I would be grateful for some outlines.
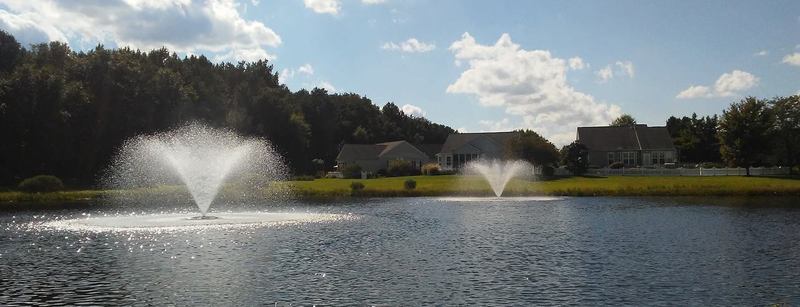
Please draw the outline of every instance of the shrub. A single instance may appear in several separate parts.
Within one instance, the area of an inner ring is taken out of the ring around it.
[[[551,166],[543,166],[542,169],[542,176],[548,178],[553,177],[555,173],[555,169]]]
[[[317,178],[315,176],[307,175],[303,175],[299,176],[296,176],[291,179],[294,181],[313,181]]]
[[[51,192],[56,191],[63,190],[64,186],[62,181],[58,177],[50,175],[38,175],[24,180],[18,185],[18,189],[24,192],[32,193],[41,192]]]
[[[412,190],[416,188],[417,184],[418,183],[414,180],[412,179],[408,179],[404,181],[404,188],[407,190]]]
[[[425,175],[431,176],[435,175],[439,175],[441,171],[440,166],[436,163],[427,163],[422,166],[422,173]]]
[[[351,195],[354,195],[364,190],[365,186],[363,183],[359,182],[355,181],[357,182],[352,182],[350,185],[351,191]]]
[[[608,167],[612,169],[620,169],[624,167],[624,163],[620,162],[613,162],[615,163],[611,163]]]
[[[355,164],[351,164],[353,165],[349,165],[345,166],[342,170],[340,170],[344,178],[351,179],[360,179],[361,177],[362,168],[359,165]]]
[[[415,168],[413,167],[411,162],[406,160],[391,160],[387,169],[387,175],[395,177],[398,176],[405,176],[416,175],[420,172]]]

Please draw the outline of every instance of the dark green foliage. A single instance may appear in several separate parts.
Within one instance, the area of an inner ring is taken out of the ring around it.
[[[545,178],[550,178],[554,177],[555,173],[555,169],[551,166],[543,166],[542,169],[542,176]]]
[[[422,166],[422,174],[430,176],[439,175],[441,172],[440,166],[436,163],[427,163]]]
[[[412,190],[416,188],[417,184],[418,183],[414,180],[412,179],[408,179],[404,181],[404,188],[407,190]]]
[[[620,162],[613,162],[615,163],[611,163],[608,167],[612,169],[620,169],[624,167],[624,163]]]
[[[535,132],[530,130],[519,130],[517,136],[511,139],[506,146],[506,158],[511,159],[520,159],[525,160],[535,165],[548,165],[556,163],[559,159],[559,155],[558,151],[554,145],[546,139]]]
[[[29,193],[50,192],[58,191],[63,190],[64,186],[62,182],[58,177],[50,175],[38,175],[33,177],[25,179],[18,186],[18,190]]]
[[[725,110],[719,124],[718,138],[721,144],[721,153],[723,158],[729,165],[745,167],[749,176],[750,167],[761,162],[770,149],[769,145],[774,121],[774,116],[766,103],[753,97],[749,97],[731,105]]]
[[[619,117],[613,120],[613,122],[609,125],[614,126],[629,126],[634,125],[636,124],[636,120],[629,114],[624,114]]]
[[[417,175],[419,174],[419,170],[413,167],[411,161],[401,160],[391,160],[387,169],[387,176],[395,177],[400,176],[406,176]]]
[[[679,161],[696,163],[703,162],[721,162],[720,145],[717,136],[717,128],[720,120],[715,116],[698,117],[695,113],[690,117],[685,116],[681,118],[671,117],[667,120],[666,126],[679,153]]]
[[[290,179],[293,181],[314,181],[316,178],[314,176],[306,175],[303,175],[299,176],[295,176]]]
[[[354,179],[361,178],[362,176],[362,167],[356,164],[350,164],[352,165],[348,165],[341,170],[340,170],[342,173],[344,178],[350,179]]]
[[[402,139],[441,144],[453,130],[423,118],[409,117],[389,102],[382,110],[367,98],[354,94],[329,94],[323,89],[303,90],[293,93],[280,82],[270,62],[214,63],[203,56],[180,57],[164,48],[145,52],[125,48],[110,50],[100,46],[86,52],[73,52],[66,44],[56,42],[34,45],[28,50],[20,47],[13,37],[0,31],[0,137],[3,141],[0,151],[0,162],[0,185],[8,185],[35,174],[50,173],[83,186],[91,185],[125,139],[138,135],[163,131],[193,121],[200,121],[214,127],[227,127],[247,136],[268,138],[296,174],[311,174],[332,168],[342,143],[379,142]]]
[[[561,165],[563,165],[574,175],[582,175],[588,168],[588,148],[583,144],[578,142],[574,142],[563,147],[561,151]]]
[[[777,164],[788,166],[794,166],[800,163],[800,132],[800,94],[788,97],[778,97],[771,100],[768,103],[774,115],[774,124],[773,126],[775,139],[774,139],[776,159]]]
[[[355,195],[364,190],[365,186],[363,183],[359,182],[353,182],[350,184],[351,194],[351,195]]]

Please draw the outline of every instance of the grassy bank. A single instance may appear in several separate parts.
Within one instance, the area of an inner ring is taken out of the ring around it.
[[[763,195],[800,195],[800,180],[785,178],[728,176],[724,177],[649,177],[618,176],[614,177],[575,177],[544,181],[511,180],[504,193],[504,196],[554,195],[561,196],[661,196],[728,195],[732,196]],[[366,188],[357,195],[368,196],[427,196],[460,195],[483,196],[493,195],[489,187],[482,178],[473,176],[418,176],[414,177],[385,178],[364,180],[324,179],[301,182],[288,182],[298,196],[347,196],[351,194],[349,184],[354,181],[362,182]],[[413,190],[405,190],[402,183],[409,178],[417,180],[417,188]]]
[[[740,177],[736,176],[716,177],[649,177],[620,176],[616,177],[575,177],[544,181],[511,180],[503,196],[524,196],[545,195],[568,196],[745,196],[767,195],[800,196],[800,179],[760,177]],[[312,181],[292,181],[280,183],[270,189],[290,189],[295,197],[306,198],[333,198],[354,196],[349,185],[356,180],[366,185],[364,189],[354,194],[359,197],[432,196],[462,195],[467,196],[489,196],[493,195],[489,187],[482,178],[473,176],[415,176],[361,180],[341,179],[319,179]],[[89,200],[118,195],[145,196],[166,196],[179,194],[186,196],[185,189],[178,187],[164,187],[156,189],[129,191],[113,191],[87,190],[44,193],[0,192],[0,202],[49,202]],[[414,190],[405,190],[403,182],[410,178],[418,182]],[[223,191],[220,196],[235,195],[235,191]],[[275,191],[265,191],[266,195]]]

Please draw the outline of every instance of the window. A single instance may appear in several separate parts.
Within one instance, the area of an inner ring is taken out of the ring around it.
[[[615,155],[613,152],[609,152],[607,155],[608,159],[608,161],[607,165],[610,165],[616,162]]]
[[[652,152],[651,155],[652,160],[652,164],[656,165],[663,164],[665,161],[665,152]]]
[[[452,165],[452,156],[447,156],[446,159],[446,164],[448,167]]]
[[[622,152],[622,160],[623,164],[628,165],[636,165],[637,163],[637,152]]]

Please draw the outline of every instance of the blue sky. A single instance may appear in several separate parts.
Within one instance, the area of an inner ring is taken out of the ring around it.
[[[144,49],[166,46],[183,54],[204,54],[218,61],[245,60],[269,57],[291,90],[321,86],[337,92],[353,92],[367,96],[380,106],[390,101],[437,122],[470,132],[526,128],[535,129],[560,145],[571,140],[577,125],[603,125],[621,113],[630,113],[641,122],[661,126],[669,115],[717,114],[730,103],[748,95],[763,97],[796,94],[800,88],[800,1],[520,1],[316,0],[246,1],[216,0],[34,1],[0,0],[0,27],[16,35],[24,43],[56,39],[65,40],[75,49],[91,48],[100,42],[108,46],[129,45]]]

